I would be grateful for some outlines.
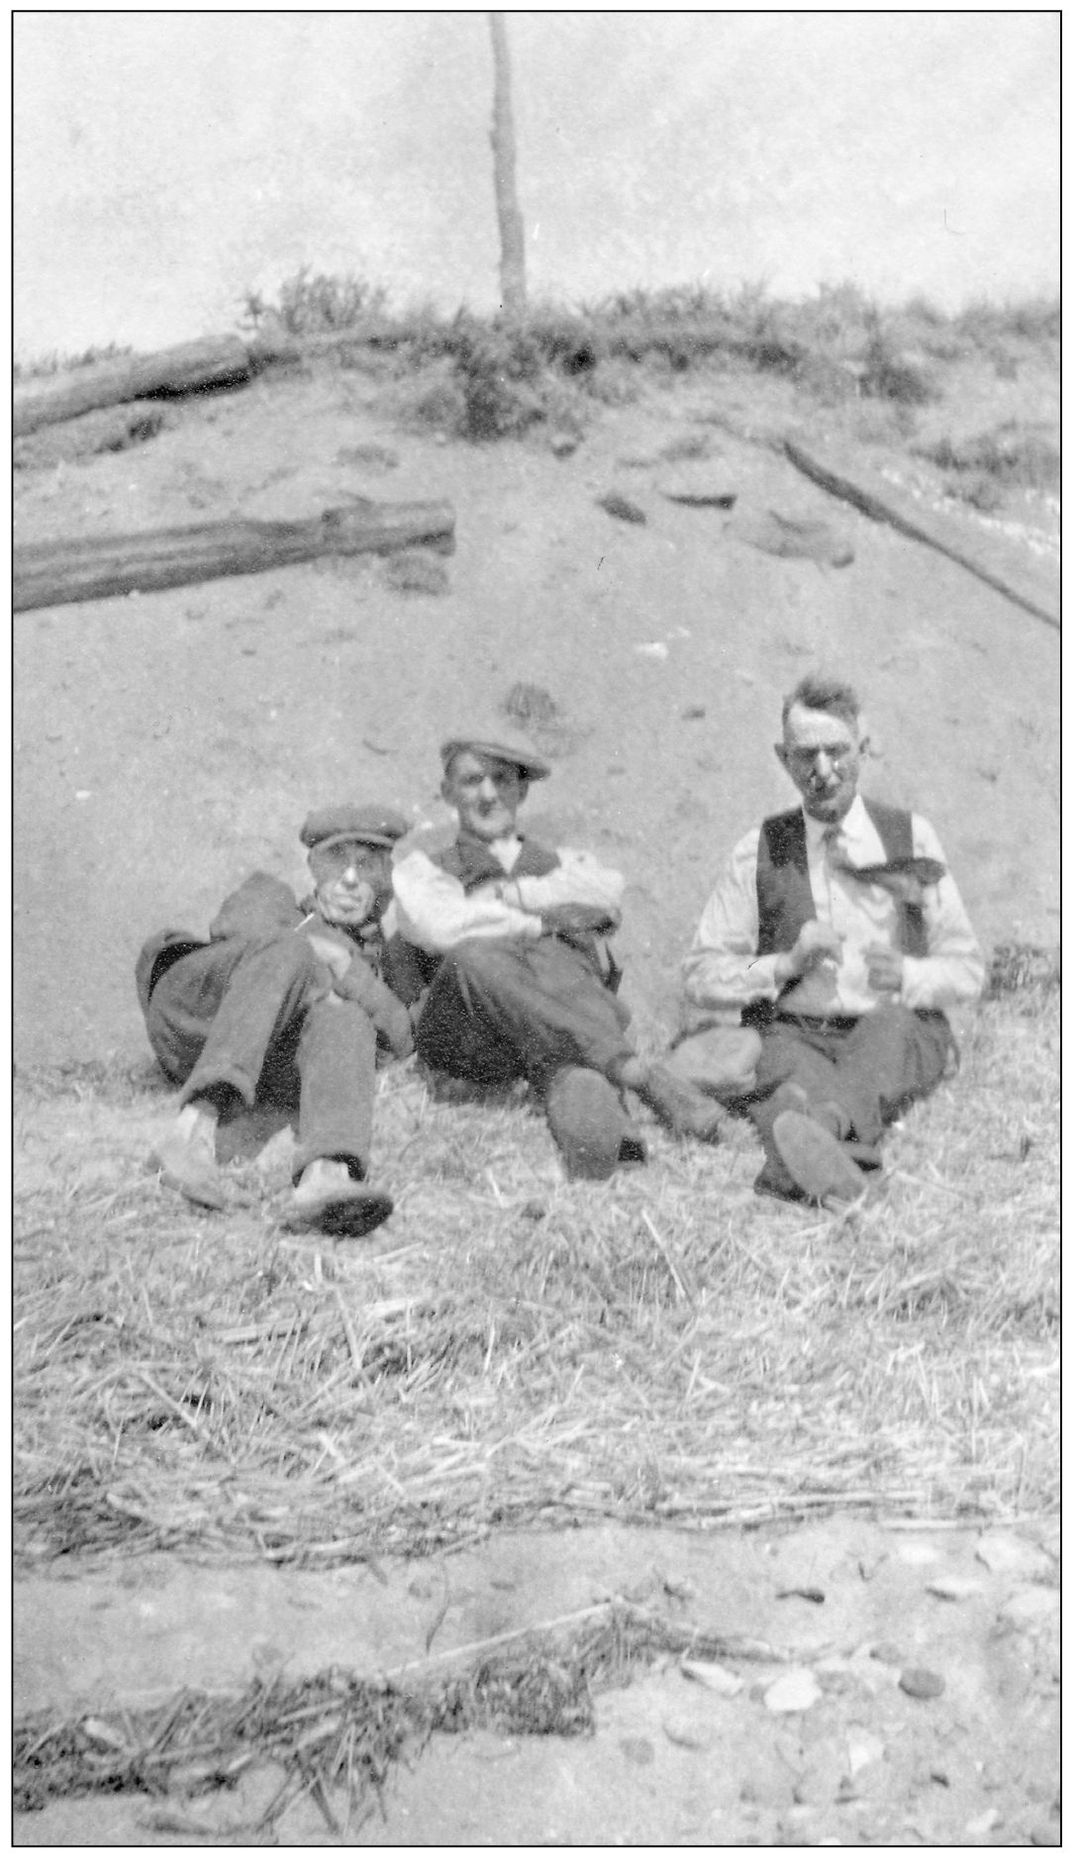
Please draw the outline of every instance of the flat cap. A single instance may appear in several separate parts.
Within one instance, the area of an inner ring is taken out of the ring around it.
[[[301,842],[309,848],[340,842],[354,841],[390,848],[410,830],[410,824],[401,814],[386,806],[343,803],[318,809],[307,815],[300,832]]]
[[[443,768],[447,767],[454,755],[464,749],[518,767],[529,780],[538,780],[548,777],[551,772],[550,765],[537,754],[533,746],[522,736],[499,728],[496,738],[487,730],[480,728],[474,733],[459,732],[448,738],[441,745],[440,752]]]

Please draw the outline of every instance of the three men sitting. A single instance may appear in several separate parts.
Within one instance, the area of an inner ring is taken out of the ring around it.
[[[985,965],[935,833],[923,818],[860,796],[860,773],[868,744],[856,695],[845,682],[810,676],[785,699],[777,755],[802,801],[741,838],[707,904],[682,973],[690,1031],[665,1063],[644,1061],[630,1038],[611,941],[619,925],[624,878],[582,850],[548,847],[518,832],[517,816],[531,785],[551,771],[528,743],[479,729],[442,743],[442,796],[457,815],[457,837],[446,850],[390,858],[408,824],[390,808],[341,806],[311,814],[301,829],[316,887],[301,904],[280,880],[258,872],[226,900],[206,940],[170,930],[145,944],[136,977],[151,1044],[168,1077],[182,1086],[180,1115],[156,1155],[160,1171],[191,1199],[214,1208],[227,1202],[213,1159],[218,1119],[264,1099],[299,1106],[299,1136],[289,1225],[359,1235],[389,1215],[392,1201],[368,1181],[376,1046],[404,1058],[415,1047],[428,1076],[493,1087],[525,1078],[542,1104],[569,1177],[609,1178],[619,1164],[646,1160],[645,1141],[625,1102],[633,1091],[675,1135],[717,1142],[726,1106],[752,1118],[766,1153],[756,1190],[785,1199],[852,1200],[878,1166],[884,1127],[943,1077],[956,1049],[945,1009],[978,997]]]

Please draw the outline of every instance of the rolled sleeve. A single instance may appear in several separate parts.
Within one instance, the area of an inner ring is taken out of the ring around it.
[[[938,1010],[973,1002],[980,996],[985,980],[984,959],[954,879],[948,870],[938,884],[925,889],[923,908],[927,945],[925,957],[904,957],[900,1002],[912,1010]],[[912,821],[914,852],[946,863],[937,835],[927,821],[914,814]]]
[[[510,878],[507,884],[507,895],[518,900],[525,910],[537,912],[568,903],[574,903],[611,911],[620,909],[625,889],[625,879],[620,872],[604,866],[590,853],[569,848],[558,848],[559,865],[544,876]]]
[[[691,1006],[731,1018],[752,1001],[776,999],[779,989],[775,976],[776,954],[758,955],[759,920],[756,881],[759,829],[747,833],[734,849],[706,905],[689,952],[682,964],[683,995]]]

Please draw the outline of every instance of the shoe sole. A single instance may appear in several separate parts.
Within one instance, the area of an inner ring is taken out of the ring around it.
[[[808,1199],[820,1203],[833,1199],[847,1203],[859,1197],[865,1190],[866,1184],[860,1169],[845,1154],[841,1145],[832,1134],[810,1118],[794,1111],[785,1111],[773,1123],[773,1139],[778,1154],[791,1177]]]
[[[391,1197],[383,1192],[373,1189],[332,1195],[308,1205],[294,1206],[286,1213],[282,1221],[283,1228],[291,1232],[318,1231],[334,1237],[359,1238],[365,1236],[386,1220],[392,1214],[394,1207]]]
[[[615,1087],[596,1071],[569,1066],[556,1074],[546,1094],[547,1120],[569,1178],[601,1180],[610,1178],[621,1161],[646,1162],[646,1151],[641,1135],[628,1124]]]
[[[174,1162],[165,1154],[153,1151],[149,1157],[149,1168],[159,1176],[163,1184],[180,1194],[191,1203],[203,1209],[222,1212],[229,1209],[230,1201],[225,1188],[208,1169],[204,1171],[195,1167],[187,1168]]]
[[[705,1142],[718,1142],[725,1117],[721,1109],[693,1084],[686,1082],[664,1067],[655,1066],[653,1071],[662,1073],[649,1078],[635,1090],[670,1135],[680,1139],[693,1139]]]

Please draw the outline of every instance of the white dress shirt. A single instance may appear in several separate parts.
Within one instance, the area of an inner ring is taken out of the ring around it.
[[[884,995],[867,984],[867,952],[872,944],[901,947],[901,907],[883,886],[863,882],[841,871],[842,860],[861,867],[885,861],[886,851],[859,794],[840,825],[833,856],[824,840],[831,829],[805,815],[808,873],[818,921],[831,926],[842,939],[841,960],[824,960],[782,995],[782,1010],[824,1017],[858,1016],[892,1000],[911,1009],[942,1009],[976,999],[984,983],[984,962],[953,878],[948,874],[924,891],[923,912],[928,952],[923,957],[903,955],[901,991]],[[683,989],[698,1025],[736,1021],[742,1007],[755,1000],[775,1001],[781,989],[775,977],[776,954],[758,955],[759,920],[756,881],[760,828],[756,828],[738,842],[706,906],[691,948],[682,965]],[[945,862],[936,834],[925,819],[912,815],[913,853]]]
[[[579,903],[609,910],[619,910],[626,883],[620,872],[604,867],[589,853],[564,847],[557,850],[558,866],[545,876],[512,876],[523,842],[517,836],[492,842],[488,847],[506,873],[505,880],[490,879],[466,893],[463,884],[420,850],[414,850],[395,866],[393,875],[397,925],[404,939],[431,953],[444,953],[466,937],[536,939],[542,934],[541,911],[566,903]]]

